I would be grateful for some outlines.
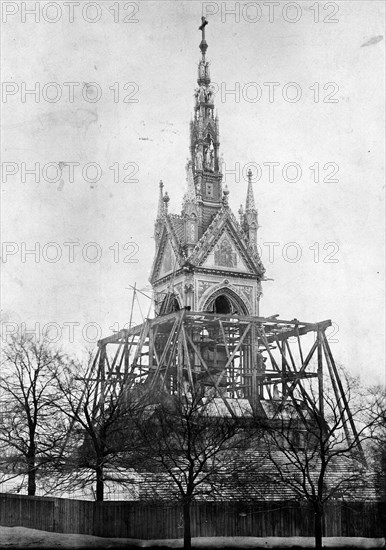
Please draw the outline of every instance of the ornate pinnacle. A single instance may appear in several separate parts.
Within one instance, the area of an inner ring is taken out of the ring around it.
[[[187,189],[186,198],[187,200],[195,202],[196,200],[196,194],[195,189],[194,178],[192,168],[192,161],[190,160],[189,159],[186,167],[186,171]]]
[[[228,201],[229,193],[228,185],[226,184],[224,189],[223,192],[223,204],[226,208],[228,205]]]
[[[244,212],[242,204],[241,204],[239,209],[238,211],[240,223],[241,226],[243,224],[244,216]]]
[[[166,214],[168,210],[168,204],[170,200],[170,198],[167,192],[166,191],[164,197],[163,195],[163,200],[165,211]]]
[[[254,211],[256,210],[255,205],[253,189],[252,182],[252,172],[253,171],[249,170],[247,176],[248,174],[248,187],[246,201],[246,211]]]
[[[162,218],[164,210],[163,199],[163,188],[164,184],[163,184],[162,180],[160,180],[159,185],[159,197],[157,215],[157,219],[158,219]]]

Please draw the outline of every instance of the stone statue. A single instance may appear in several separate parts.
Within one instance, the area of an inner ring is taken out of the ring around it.
[[[210,167],[213,171],[214,165],[214,150],[212,149],[210,149]]]
[[[219,169],[221,173],[223,173],[223,169],[225,162],[224,158],[223,153],[221,153],[219,163]]]
[[[205,163],[207,168],[209,169],[211,166],[211,153],[209,145],[206,149],[205,158]]]
[[[208,144],[205,149],[205,164],[207,169],[213,170],[214,164],[214,148],[213,141],[210,137]]]
[[[214,90],[212,86],[210,86],[207,92],[207,102],[209,103],[213,103],[213,98]]]

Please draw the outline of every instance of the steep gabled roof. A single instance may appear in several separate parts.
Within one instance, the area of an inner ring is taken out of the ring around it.
[[[158,278],[160,271],[166,248],[169,243],[174,253],[176,260],[176,264],[175,269],[179,269],[186,262],[186,256],[183,250],[181,238],[183,227],[183,219],[180,224],[177,220],[178,216],[172,215],[166,215],[164,218],[164,223],[157,251],[151,270],[150,281],[153,282]]]
[[[180,216],[175,214],[171,214],[167,217],[169,222],[177,242],[181,248],[185,245],[185,232],[184,219]]]
[[[261,278],[265,271],[265,269],[256,250],[251,245],[232,212],[228,207],[223,207],[218,213],[213,220],[194,248],[193,252],[188,258],[189,263],[195,266],[201,266],[218,241],[222,234],[227,231],[240,254],[245,264],[249,267],[250,271],[254,273]]]

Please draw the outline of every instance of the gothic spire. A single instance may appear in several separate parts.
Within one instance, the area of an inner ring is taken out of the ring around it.
[[[195,91],[195,101],[193,121],[191,123],[191,154],[193,174],[195,178],[201,178],[195,182],[203,197],[207,194],[206,189],[206,179],[211,179],[212,188],[209,185],[209,195],[205,198],[212,202],[216,202],[219,208],[221,205],[221,179],[219,169],[219,126],[218,117],[215,117],[214,110],[214,88],[211,84],[209,64],[206,58],[206,54],[208,46],[205,36],[205,28],[208,23],[203,16],[200,28],[202,35],[199,47],[201,51],[201,58],[198,64],[198,76],[197,80],[198,86]]]
[[[209,65],[206,56],[208,45],[206,41],[205,33],[208,23],[203,16],[199,28],[202,34],[199,46],[201,53],[198,65],[198,76],[197,81],[198,85],[195,90],[194,115],[190,123],[190,156],[188,178],[188,188],[183,203],[183,214],[191,216],[193,214],[197,215],[198,230],[197,234],[199,239],[223,205],[222,180],[220,161],[219,121],[214,111],[214,96],[215,90],[211,83]],[[191,242],[191,231],[189,238]]]

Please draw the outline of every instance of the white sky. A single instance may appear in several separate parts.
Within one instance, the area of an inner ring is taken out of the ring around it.
[[[56,1],[64,15],[56,24],[45,21],[56,13],[44,11],[45,2],[40,3],[40,23],[22,12],[22,3],[18,3],[19,11],[3,24],[3,81],[15,84],[16,93],[2,103],[3,137],[3,162],[17,162],[18,173],[8,176],[2,190],[2,239],[15,254],[2,257],[2,308],[4,322],[26,322],[27,328],[56,322],[62,329],[61,343],[68,348],[69,322],[74,324],[74,351],[87,345],[81,331],[90,321],[102,327],[99,336],[111,334],[110,326],[121,327],[129,320],[132,294],[127,285],[146,287],[155,249],[152,237],[160,178],[171,196],[170,211],[179,213],[185,186],[185,170],[199,50],[202,1],[154,2],[140,0],[136,23],[123,23],[124,16],[130,18],[130,9],[119,12],[120,21],[114,24],[110,1],[99,2],[101,17],[96,23],[86,22],[76,10],[73,24],[68,21],[68,8]],[[208,17],[207,38],[212,80],[229,89],[251,83],[249,97],[261,86],[262,96],[256,103],[217,94],[216,103],[220,120],[221,146],[227,170],[253,162],[262,166],[262,177],[254,186],[261,227],[258,234],[267,276],[275,281],[265,282],[260,314],[313,322],[331,318],[336,324],[331,348],[337,360],[366,381],[385,381],[384,344],[384,176],[383,172],[384,72],[384,39],[384,5],[383,1],[337,1],[336,23],[322,22],[333,10],[320,1],[320,23],[314,23],[313,2],[297,2],[303,12],[295,24],[283,19],[283,1],[270,24],[268,7],[262,2],[248,2],[261,8],[261,21],[247,22],[242,11],[247,2],[240,2],[240,21],[224,13],[224,2],[210,3],[219,12]],[[79,162],[81,166],[96,161],[102,168],[102,177],[95,185],[84,180],[80,167],[75,168],[75,180],[69,183],[68,168],[64,167],[62,183],[35,182],[33,176],[21,177],[22,162],[29,168],[35,163]],[[236,215],[241,202],[245,203],[246,181],[227,175],[231,207]],[[339,165],[338,182],[314,182],[309,166],[319,162],[322,180],[326,162]],[[119,162],[121,180],[131,172],[122,170],[127,161],[138,164],[138,183],[115,182],[110,166]],[[103,257],[96,264],[85,261],[80,250],[88,242],[98,242]],[[302,167],[302,178],[293,184],[284,180],[280,170],[291,161]],[[96,82],[104,95],[95,103],[85,101],[80,92],[85,83]],[[288,82],[296,82],[303,95],[296,104],[283,100],[282,89]],[[47,82],[57,83],[64,94],[57,103],[46,102],[42,90]],[[303,254],[297,263],[286,262],[281,255],[288,242],[296,242]],[[44,260],[43,247],[48,242],[55,242],[63,257],[53,264]],[[30,96],[22,103],[22,81],[28,89],[41,82],[40,103]],[[124,244],[134,241],[139,250],[132,249],[137,263],[124,263]],[[337,83],[336,103],[323,103],[323,98],[335,88],[322,89],[329,82]],[[124,103],[122,98],[135,88],[122,89],[126,82],[136,83],[135,103]],[[32,255],[22,256],[22,247],[33,248],[35,241],[41,245],[37,263]],[[280,162],[274,181],[269,183],[267,162]],[[69,103],[67,82],[79,82],[73,102]],[[269,102],[267,82],[278,82],[273,103]],[[268,258],[268,242],[278,242],[273,263]],[[79,242],[73,263],[66,242]],[[113,102],[113,83],[121,92],[119,103]],[[114,263],[113,243],[120,251],[119,261]],[[335,264],[322,261],[334,251]],[[320,102],[314,102],[314,90],[320,88]],[[140,304],[145,315],[149,306],[145,298]],[[319,261],[315,261],[315,243],[319,243]],[[96,334],[90,327],[86,334],[91,340]],[[133,320],[142,321],[136,306]],[[290,8],[288,18],[296,17]]]

